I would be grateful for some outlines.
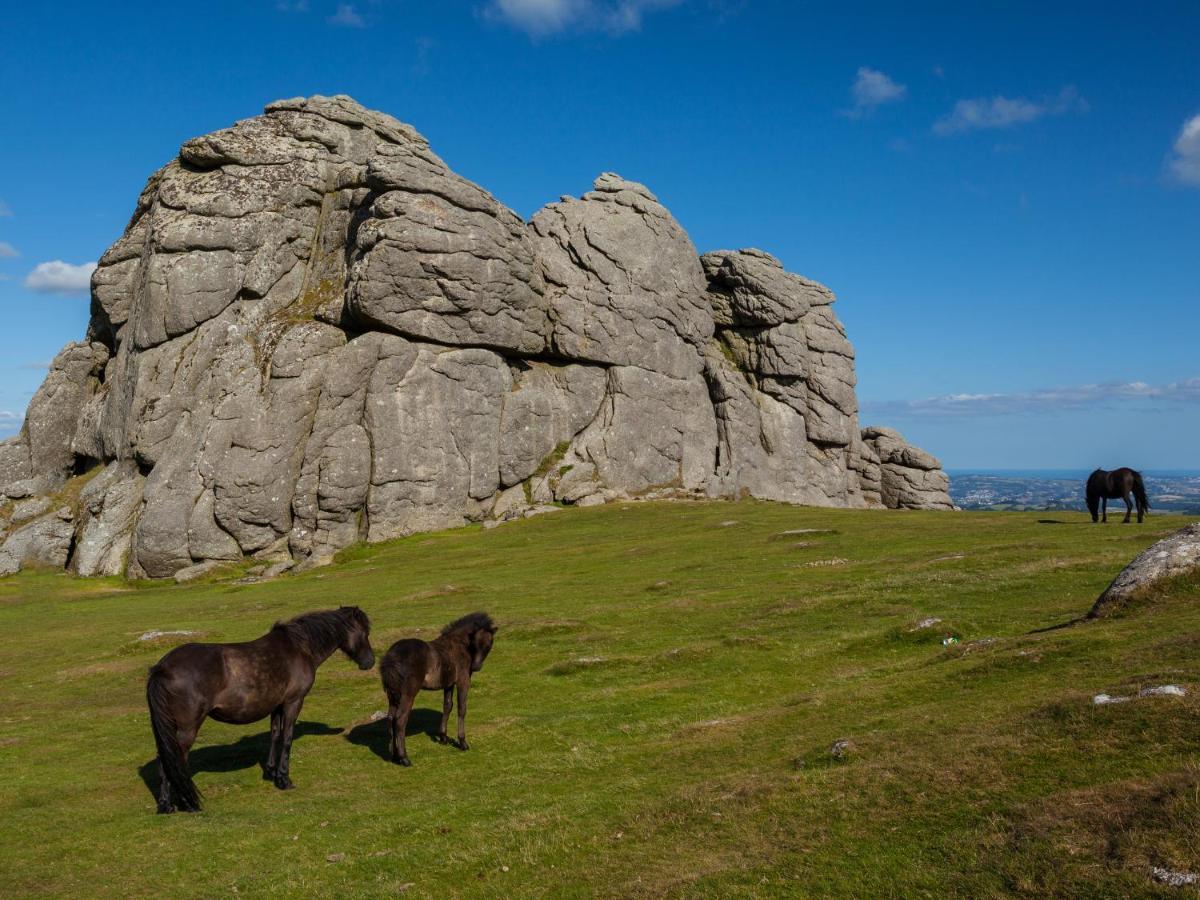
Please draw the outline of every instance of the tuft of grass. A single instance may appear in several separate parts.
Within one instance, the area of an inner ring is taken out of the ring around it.
[[[1185,522],[1166,515],[1130,526],[1045,527],[1036,513],[941,513],[811,509],[744,501],[625,503],[514,522],[502,529],[466,528],[347,549],[332,567],[236,586],[237,572],[192,584],[76,579],[58,572],[23,573],[0,583],[0,878],[12,896],[310,895],[511,896],[1144,896],[1167,890],[1151,880],[1150,866],[1200,872],[1200,775],[1195,762],[1200,719],[1200,581],[1168,581],[1113,619],[1030,633],[1078,618],[1131,556]],[[440,718],[441,694],[423,693],[411,718],[410,770],[386,763],[385,699],[378,678],[337,655],[322,667],[304,707],[293,750],[294,791],[279,792],[259,777],[270,725],[205,723],[191,758],[207,809],[199,815],[154,816],[154,749],[143,697],[146,669],[185,636],[138,642],[148,630],[202,632],[201,640],[245,641],[297,612],[357,603],[371,615],[376,653],[401,636],[433,637],[447,621],[480,608],[500,623],[495,649],[472,683],[467,754],[426,739]],[[1096,707],[1094,693],[1129,694],[1164,683],[1183,685],[1187,694]],[[803,566],[812,559],[846,559],[844,565]]]

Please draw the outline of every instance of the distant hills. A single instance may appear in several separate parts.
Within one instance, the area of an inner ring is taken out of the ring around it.
[[[1089,470],[951,470],[950,494],[955,504],[965,509],[1018,510],[1085,510],[1084,487]],[[1200,514],[1200,471],[1142,471],[1153,510],[1186,514]],[[1110,501],[1110,509],[1125,510],[1121,500]]]

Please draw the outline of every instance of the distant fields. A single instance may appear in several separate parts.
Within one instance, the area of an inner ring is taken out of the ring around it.
[[[1088,472],[1079,470],[996,470],[992,471],[952,471],[950,492],[955,504],[965,509],[1035,511],[1066,510],[1086,511],[1084,489]],[[1200,471],[1150,471],[1143,472],[1148,493],[1153,509],[1166,514],[1200,515]],[[1109,501],[1110,513],[1117,510],[1123,518],[1125,507],[1121,500]]]
[[[1200,872],[1200,578],[1167,584],[1113,621],[1029,634],[1079,615],[1133,555],[1188,520],[1156,514],[1144,525],[1092,526],[1081,513],[940,513],[822,510],[763,503],[661,503],[566,510],[487,531],[474,527],[350,549],[335,566],[265,583],[235,585],[240,572],[192,585],[73,579],[56,572],[0,579],[0,889],[6,896],[592,896],[1091,897],[1184,896],[1151,880],[1151,866]],[[193,630],[212,640],[250,639],[279,618],[350,602],[371,613],[378,655],[401,635],[432,636],[450,618],[485,608],[501,623],[495,649],[471,690],[467,753],[434,744],[421,733],[436,725],[440,694],[424,693],[413,716],[412,770],[385,762],[386,727],[371,716],[386,707],[376,671],[361,672],[340,654],[325,665],[304,709],[291,763],[296,790],[281,793],[259,778],[268,727],[205,724],[192,760],[208,808],[199,815],[154,816],[152,744],[143,694],[146,669],[180,638],[137,639],[149,630]],[[1095,707],[1092,696],[1170,683],[1189,693]],[[850,742],[841,758],[828,753],[838,739]]]

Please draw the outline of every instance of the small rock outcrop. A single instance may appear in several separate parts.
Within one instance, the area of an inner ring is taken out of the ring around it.
[[[1120,609],[1141,591],[1162,579],[1194,572],[1200,571],[1200,523],[1195,523],[1154,544],[1134,558],[1117,576],[1096,601],[1088,615],[1088,619],[1103,618]]]
[[[859,430],[853,353],[826,287],[785,271],[777,259],[756,249],[697,254],[686,233],[648,188],[605,172],[583,196],[551,203],[526,223],[482,189],[452,172],[414,129],[341,96],[274,102],[262,115],[184,143],[178,157],[149,178],[123,236],[103,255],[92,279],[92,319],[84,342],[68,345],[56,358],[18,436],[0,444],[0,572],[31,564],[67,566],[76,573],[166,577],[252,556],[267,564],[320,563],[346,545],[479,521],[515,518],[560,502],[586,505],[637,496],[754,497],[827,506],[950,508],[939,463],[886,429]]]
[[[942,469],[940,461],[930,454],[907,443],[899,432],[889,428],[872,426],[863,430],[862,437],[870,455],[867,465],[873,475],[873,464],[878,460],[879,489],[883,504],[889,508],[932,509],[954,509],[953,503],[949,495],[949,478]]]

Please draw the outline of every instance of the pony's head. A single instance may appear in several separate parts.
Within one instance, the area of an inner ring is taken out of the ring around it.
[[[465,634],[467,646],[471,661],[470,667],[472,672],[479,672],[492,648],[495,634],[498,629],[491,617],[486,612],[476,612],[463,617],[448,625],[442,631],[443,636],[455,634]]]
[[[338,648],[349,657],[363,670],[373,668],[375,661],[375,656],[369,640],[369,635],[371,624],[367,614],[357,607],[341,607],[338,611],[343,617],[347,625],[345,636]]]
[[[471,672],[478,672],[482,667],[493,646],[494,638],[497,628],[493,623],[489,628],[480,628],[472,633],[469,644],[469,648],[471,655]]]

